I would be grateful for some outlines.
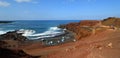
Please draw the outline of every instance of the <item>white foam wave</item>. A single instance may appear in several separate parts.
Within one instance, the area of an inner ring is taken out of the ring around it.
[[[62,30],[60,28],[56,27],[50,27],[49,30],[42,33],[31,35],[32,36],[42,36],[47,35],[45,36],[49,35],[53,36],[54,35],[62,33],[58,30]]]
[[[36,33],[36,31],[35,30],[23,29],[18,30],[17,33],[24,33],[21,35],[28,37],[33,37],[28,39],[37,39],[50,37],[54,37],[58,35],[65,33],[60,31],[63,30],[57,27],[50,27],[48,30],[42,33]],[[13,30],[5,30],[7,31],[0,30],[0,34],[4,34],[10,31],[15,31]]]
[[[32,37],[36,37],[34,38],[29,38],[32,39],[36,39],[43,38],[54,37],[58,35],[62,34],[64,33],[60,31],[61,29],[57,27],[50,27],[48,30],[42,33],[37,33],[36,35],[34,30],[29,30],[21,29],[17,32],[19,33],[23,33],[23,36]]]
[[[35,32],[36,31],[32,30],[20,29],[20,30],[16,32],[18,33],[24,33],[21,35],[25,36],[29,36],[34,34]]]
[[[15,30],[2,30],[1,28],[0,33],[0,35],[7,33],[8,32],[13,31]]]
[[[4,31],[0,31],[0,35],[3,34],[7,33]]]

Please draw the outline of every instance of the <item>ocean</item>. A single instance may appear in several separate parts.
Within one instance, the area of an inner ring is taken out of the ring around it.
[[[12,23],[4,24],[0,24],[0,34],[5,34],[6,32],[18,30],[18,33],[23,33],[23,36],[29,37],[27,38],[29,39],[33,40],[31,39],[36,39],[48,37],[53,37],[57,35],[62,33],[64,31],[61,29],[56,27],[62,24],[67,24],[73,22],[78,22],[81,20],[17,20]]]

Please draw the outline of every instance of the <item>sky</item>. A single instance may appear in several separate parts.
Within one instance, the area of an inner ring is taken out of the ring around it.
[[[50,20],[48,19],[53,20],[68,20],[72,19],[74,20],[79,19],[77,20],[88,19],[101,19],[109,17],[120,17],[120,0],[0,0],[0,20]]]

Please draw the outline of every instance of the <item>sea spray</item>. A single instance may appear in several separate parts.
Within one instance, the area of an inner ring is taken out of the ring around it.
[[[64,33],[63,30],[57,27],[50,27],[48,30],[42,33],[36,33],[36,31],[35,30],[21,29],[16,32],[19,33],[24,33],[22,35],[27,37],[32,40],[37,39],[43,38],[54,37],[60,35]]]

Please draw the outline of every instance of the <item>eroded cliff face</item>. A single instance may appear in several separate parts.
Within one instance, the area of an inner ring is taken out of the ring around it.
[[[85,20],[81,21],[77,23],[72,23],[64,25],[61,25],[60,28],[66,28],[68,30],[73,31],[71,32],[75,33],[75,35],[76,39],[80,39],[84,37],[91,36],[89,35],[95,34],[95,30],[102,25],[101,22],[102,21],[92,20]]]
[[[75,35],[76,39],[80,39],[91,35],[96,34],[100,32],[104,31],[108,29],[118,29],[119,26],[120,28],[120,18],[110,17],[105,19],[100,21],[101,20],[85,20],[75,23],[70,23],[65,25],[61,25],[58,27],[63,28],[64,28],[73,32],[74,34],[75,32]]]

